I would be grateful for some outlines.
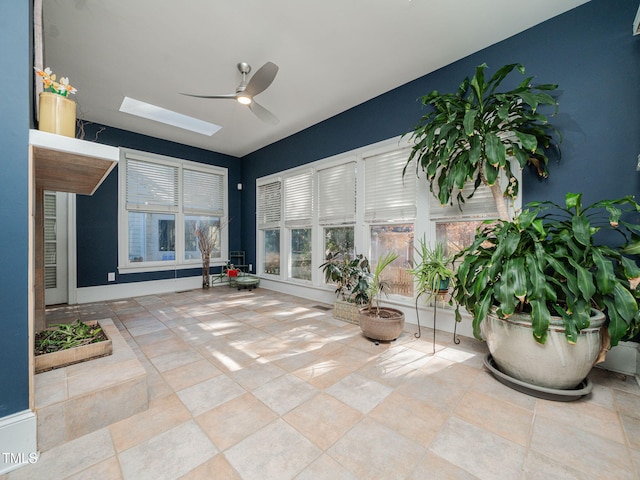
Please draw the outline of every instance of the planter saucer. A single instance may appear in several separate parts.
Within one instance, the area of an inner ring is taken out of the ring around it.
[[[593,383],[586,377],[578,386],[573,389],[556,389],[538,386],[516,379],[498,370],[497,366],[490,353],[484,357],[484,364],[497,380],[509,387],[526,394],[540,398],[553,401],[572,401],[577,400],[591,392],[593,388]]]

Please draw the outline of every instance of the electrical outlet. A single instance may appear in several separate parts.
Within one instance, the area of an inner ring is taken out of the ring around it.
[[[248,269],[250,273],[252,270],[252,264],[249,264]]]
[[[108,275],[108,281],[110,282],[114,282],[115,280],[115,272],[109,272]]]

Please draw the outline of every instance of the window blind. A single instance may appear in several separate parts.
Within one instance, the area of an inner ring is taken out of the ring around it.
[[[126,167],[127,172],[126,185],[126,208],[143,210],[154,206],[169,210],[178,210],[178,167],[164,164],[152,163],[135,159],[127,158]]]
[[[284,186],[285,226],[289,227],[304,226],[310,225],[312,220],[313,204],[312,185],[313,187],[312,176],[310,171],[290,177],[284,179]]]
[[[279,227],[281,219],[281,181],[277,180],[263,185],[258,186],[257,213],[257,219],[258,227],[262,229]]]
[[[465,199],[465,203],[459,208],[457,201],[457,196],[459,189],[455,188],[452,194],[453,205],[449,204],[443,206],[433,194],[429,193],[430,219],[437,220],[453,218],[460,219],[483,219],[498,218],[497,208],[489,187],[485,185],[479,186],[472,198],[467,198],[473,191],[473,182],[468,181],[462,190],[462,194]]]
[[[365,195],[364,220],[368,222],[410,221],[416,220],[416,177],[411,170],[403,177],[402,173],[410,152],[410,148],[404,148],[365,158]]]
[[[324,169],[318,171],[319,193],[319,204],[318,208],[319,212],[319,221],[321,225],[352,223],[355,222],[356,210],[356,162],[350,162],[344,164]]]
[[[224,216],[224,179],[223,175],[184,168],[183,171],[183,206],[185,213],[202,213],[217,216]]]

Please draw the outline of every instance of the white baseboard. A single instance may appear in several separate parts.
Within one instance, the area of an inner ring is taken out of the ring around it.
[[[35,463],[38,457],[37,446],[37,437],[36,433],[37,421],[35,413],[30,410],[27,410],[1,418],[0,419],[0,475],[30,463]]]
[[[80,304],[103,301],[115,300],[137,296],[141,296],[175,292],[200,288],[202,285],[202,276],[194,276],[190,277],[130,283],[116,284],[100,286],[78,288],[76,301]],[[213,285],[216,287],[222,285],[227,285],[218,283]]]
[[[612,348],[607,354],[605,361],[599,364],[598,367],[624,374],[631,375],[636,375],[640,374],[640,355],[639,344],[634,342],[620,342],[617,346]]]

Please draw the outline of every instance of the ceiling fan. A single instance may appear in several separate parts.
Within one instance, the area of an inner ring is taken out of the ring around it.
[[[279,121],[275,115],[255,101],[254,97],[270,86],[274,79],[278,71],[278,66],[270,61],[266,63],[254,73],[247,83],[247,76],[251,71],[251,66],[245,62],[240,62],[236,65],[242,76],[242,80],[236,89],[235,94],[219,95],[198,95],[182,93],[184,95],[201,98],[218,99],[234,99],[243,105],[247,105],[252,112],[261,120],[276,125]]]

